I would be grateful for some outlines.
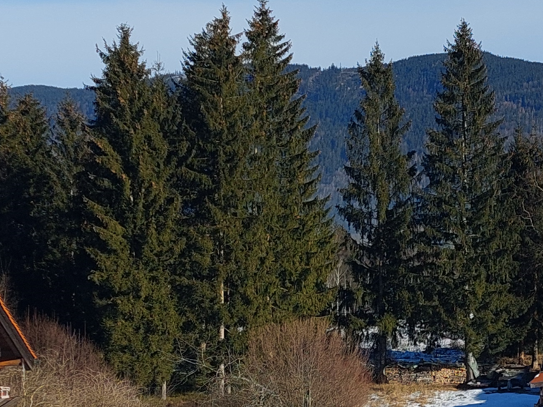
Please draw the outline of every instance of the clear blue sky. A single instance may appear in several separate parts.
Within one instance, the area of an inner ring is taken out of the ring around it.
[[[442,52],[447,40],[452,40],[453,33],[462,18],[470,23],[476,40],[482,43],[483,49],[498,55],[543,62],[543,0],[535,0],[270,0],[269,5],[280,22],[280,29],[293,44],[294,62],[323,67],[333,65],[349,67],[364,63],[377,40],[388,60],[399,60],[410,56]],[[216,0],[0,0],[0,73],[10,85],[41,84],[63,87],[80,87],[91,82],[90,75],[101,76],[102,63],[94,50],[106,40],[110,44],[116,37],[116,26],[125,23],[133,27],[133,38],[146,50],[145,58],[150,65],[159,58],[169,72],[181,69],[182,50],[189,48],[187,38],[199,31],[217,15],[223,1]],[[242,32],[253,12],[256,1],[242,0],[223,0],[231,14],[233,32]]]

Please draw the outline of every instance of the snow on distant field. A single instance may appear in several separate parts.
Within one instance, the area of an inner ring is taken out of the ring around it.
[[[424,407],[448,407],[467,406],[482,405],[482,407],[532,407],[538,401],[538,395],[534,394],[502,393],[488,393],[482,390],[471,390],[463,391],[459,390],[457,391],[442,391],[438,392],[435,399],[424,405]],[[416,407],[414,405],[409,407]]]
[[[459,391],[450,390],[436,391],[436,396],[427,401],[422,404],[415,402],[409,402],[404,406],[409,407],[458,407],[462,406],[501,407],[533,407],[538,399],[538,395],[534,394],[504,393],[490,392],[478,389],[476,390],[457,390]],[[384,402],[381,407],[388,407]]]

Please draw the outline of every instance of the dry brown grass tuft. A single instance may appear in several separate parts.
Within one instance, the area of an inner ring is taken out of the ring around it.
[[[205,401],[205,395],[201,394],[184,394],[170,397],[166,400],[162,400],[158,397],[146,397],[143,399],[146,404],[146,407],[198,407],[204,405]]]
[[[59,407],[87,407],[91,406],[110,407],[143,407],[137,389],[127,381],[117,379],[104,363],[100,354],[90,342],[72,333],[67,329],[44,317],[32,317],[22,324],[22,330],[38,355],[39,359],[33,370],[25,373],[24,381],[20,368],[0,370],[0,382],[12,388],[11,394],[21,396],[20,407],[52,406]]]
[[[370,375],[364,360],[358,352],[347,349],[342,339],[335,333],[327,335],[326,330],[329,324],[325,321],[315,319],[265,327],[254,334],[249,341],[249,349],[239,376],[231,378],[233,390],[232,394],[213,400],[213,405],[228,406],[248,406],[279,407],[302,406],[335,407],[360,407],[365,405],[369,392]]]

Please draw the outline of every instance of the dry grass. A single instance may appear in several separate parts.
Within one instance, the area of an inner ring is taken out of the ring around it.
[[[160,397],[155,396],[151,397],[144,397],[143,402],[145,403],[145,407],[196,407],[201,406],[205,403],[206,397],[203,393],[186,393],[185,394],[172,396],[165,400],[161,400]]]
[[[296,407],[300,406],[337,407],[361,407],[365,405],[369,392],[370,375],[366,367],[365,361],[357,352],[347,349],[341,338],[336,334],[326,335],[328,322],[320,320],[307,320],[278,325],[270,325],[256,332],[249,340],[249,349],[239,376],[230,378],[233,389],[232,394],[214,399],[211,404],[224,407],[229,406]]]
[[[167,400],[161,400],[160,397],[144,397],[143,402],[145,403],[145,407],[197,407],[202,405],[200,401],[204,400],[204,395],[193,396],[181,395],[169,397]]]
[[[12,388],[11,394],[21,396],[20,407],[54,406],[59,407],[144,407],[137,389],[128,382],[117,379],[104,363],[100,354],[90,342],[72,333],[49,319],[41,317],[33,317],[22,324],[22,329],[39,357],[39,361],[32,371],[26,372],[24,379],[20,369],[3,369],[0,373],[0,382]]]
[[[369,391],[372,395],[366,407],[403,407],[408,405],[408,403],[417,403],[422,406],[435,396],[436,392],[442,390],[456,390],[455,386],[450,386],[427,384],[406,384],[388,383],[390,384],[373,385]]]

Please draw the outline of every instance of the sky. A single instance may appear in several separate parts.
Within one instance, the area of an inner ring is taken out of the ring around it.
[[[103,65],[95,50],[97,46],[103,49],[104,40],[109,44],[116,40],[118,24],[127,24],[133,28],[132,39],[145,50],[144,58],[149,66],[160,60],[166,72],[180,71],[184,50],[190,49],[189,38],[203,29],[207,23],[217,16],[223,3],[231,13],[232,33],[240,33],[247,28],[247,21],[251,17],[258,0],[0,0],[0,74],[10,86],[38,84],[62,87],[81,87],[92,84],[91,76],[100,77]],[[483,49],[497,55],[543,62],[543,0],[269,0],[268,5],[279,20],[280,30],[292,44],[293,62],[324,68],[334,65],[344,67],[363,66],[377,40],[388,61],[395,61],[413,56],[442,52],[447,42],[453,40],[454,31],[463,18],[472,26],[475,40],[481,43]]]

